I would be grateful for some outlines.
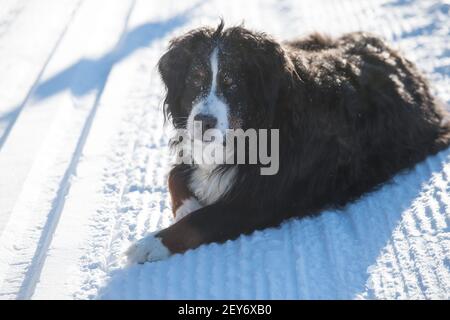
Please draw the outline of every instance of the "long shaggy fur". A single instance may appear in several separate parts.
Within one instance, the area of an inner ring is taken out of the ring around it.
[[[280,130],[280,168],[278,174],[271,176],[261,176],[257,165],[239,165],[233,186],[218,201],[195,212],[158,234],[172,252],[182,252],[207,242],[221,242],[258,229],[277,225],[286,218],[313,215],[326,208],[343,206],[385,183],[396,174],[411,167],[450,144],[450,127],[447,114],[437,100],[431,95],[428,83],[412,63],[378,37],[364,32],[350,33],[335,39],[317,33],[298,40],[280,43],[263,33],[250,31],[242,27],[235,27],[224,30],[222,25],[217,29],[203,28],[194,30],[172,41],[167,52],[160,60],[159,69],[167,90],[164,109],[178,129],[184,127],[191,103],[183,92],[188,81],[187,74],[189,66],[202,54],[218,44],[232,56],[240,69],[245,91],[228,99],[231,104],[245,101],[246,109],[240,113],[244,128],[276,128]],[[176,168],[183,181],[187,181],[195,166],[184,165]],[[226,172],[229,168],[225,166],[218,169]]]

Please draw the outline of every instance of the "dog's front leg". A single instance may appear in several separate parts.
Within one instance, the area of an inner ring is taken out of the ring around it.
[[[169,191],[171,196],[172,204],[172,210],[176,222],[192,212],[197,210],[202,207],[198,201],[195,196],[191,191],[188,186],[188,177],[185,172],[186,168],[181,165],[175,167],[169,172],[168,183]]]
[[[146,261],[154,261],[163,259],[175,253],[183,253],[188,250],[197,248],[201,245],[214,242],[221,243],[226,241],[235,239],[242,234],[248,234],[256,230],[279,225],[283,218],[275,212],[246,208],[239,206],[233,206],[218,204],[214,204],[202,208],[185,217],[169,227],[158,232],[153,233],[135,243],[127,252],[128,258],[131,263],[135,262],[142,263]]]

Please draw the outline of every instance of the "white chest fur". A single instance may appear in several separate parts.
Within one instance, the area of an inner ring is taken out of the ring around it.
[[[191,174],[190,189],[202,205],[208,205],[213,203],[220,199],[220,197],[228,191],[234,182],[237,168],[230,169],[222,173],[213,171],[214,167],[206,167],[200,166]]]

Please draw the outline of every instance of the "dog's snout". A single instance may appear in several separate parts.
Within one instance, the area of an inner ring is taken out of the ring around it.
[[[207,114],[198,114],[194,117],[194,121],[200,121],[202,125],[202,132],[205,132],[206,130],[215,128],[217,124],[217,118],[214,116]]]

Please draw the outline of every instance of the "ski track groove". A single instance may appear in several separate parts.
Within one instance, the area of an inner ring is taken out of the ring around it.
[[[27,102],[29,101],[31,96],[35,90],[45,71],[49,63],[52,59],[59,47],[73,20],[77,13],[82,1],[78,1],[74,7],[69,15],[65,25],[63,26],[60,34],[56,39],[55,43],[48,56],[44,61],[43,66],[38,73],[36,78],[22,103],[20,104],[20,108],[15,113],[15,117],[17,118]],[[27,254],[24,250],[18,253],[20,258],[25,260],[22,262],[12,262],[10,265],[12,266],[28,268],[30,267],[27,261]],[[22,292],[26,290],[22,289],[27,286],[29,276],[25,276],[23,280],[22,286],[17,295],[18,298],[23,298],[26,296]],[[37,243],[36,250],[36,255],[40,254],[42,245],[40,241],[36,239]],[[5,133],[4,131],[0,140],[0,150],[4,141]],[[8,283],[14,283],[15,279],[6,277],[5,281]],[[6,129],[6,135],[7,137],[9,130],[13,127],[9,125]],[[3,294],[2,292],[0,295],[4,295],[6,296],[10,293]],[[13,125],[16,119],[14,119],[12,123]],[[28,271],[24,272],[28,275],[29,273]],[[15,276],[20,280],[20,276]],[[31,268],[33,264],[32,262]]]
[[[4,11],[0,13],[3,17],[0,17],[0,38],[5,34],[9,31],[8,30],[17,18],[23,11],[25,9],[25,5],[29,3],[25,1],[18,1],[14,3],[13,7],[8,10],[6,8],[6,4],[3,9]]]
[[[42,78],[43,74],[58,48],[77,12],[83,1],[84,0],[79,0],[68,20],[66,25],[61,32],[47,58],[43,64],[42,68],[38,73],[35,80],[32,84],[28,92],[23,100],[19,105],[13,109],[13,113],[11,114],[13,118],[7,125],[5,129],[1,132],[0,141],[0,152],[16,121],[27,102],[35,91]]]
[[[44,226],[41,239],[38,242],[38,246],[36,253],[28,270],[18,297],[20,299],[29,299],[33,295],[35,287],[40,275],[51,241],[64,207],[64,201],[70,187],[70,180],[76,173],[77,165],[81,157],[83,148],[87,139],[88,135],[96,114],[100,99],[101,99],[104,87],[100,87],[82,130],[72,158],[64,175],[61,181],[59,190],[57,192],[54,205],[49,214],[47,222]],[[112,66],[112,63],[105,77],[107,78]],[[125,34],[127,23],[125,23],[123,34]],[[130,15],[134,5],[133,1],[130,10]],[[119,43],[123,40],[121,36]],[[81,2],[79,2],[78,9]],[[65,34],[66,28],[63,34]]]
[[[160,122],[162,86],[154,66],[170,37],[200,24],[215,24],[219,13],[223,13],[226,21],[239,22],[245,13],[246,25],[286,39],[317,29],[333,34],[362,29],[381,34],[405,52],[430,78],[439,96],[450,103],[449,74],[444,73],[450,52],[445,16],[433,1],[390,1],[384,0],[360,1],[353,0],[305,2],[264,0],[258,3],[246,2],[201,1],[186,15],[187,21],[131,56],[124,67],[115,68],[114,54],[108,63],[109,67],[86,118],[73,154],[61,180],[31,263],[21,287],[16,293],[11,289],[0,294],[27,298],[53,293],[51,287],[37,285],[47,273],[42,273],[59,227],[59,218],[65,218],[66,198],[71,196],[72,186],[90,182],[77,175],[78,166],[91,164],[99,178],[94,206],[97,210],[89,214],[85,253],[72,265],[81,275],[66,296],[78,299],[134,299],[210,298],[243,299],[303,299],[307,298],[330,299],[398,299],[449,298],[450,282],[450,149],[429,158],[408,173],[399,174],[387,185],[342,210],[326,210],[320,217],[289,220],[277,228],[256,232],[221,245],[211,244],[164,261],[134,266],[125,266],[123,252],[130,243],[151,231],[166,227],[173,221],[166,182],[169,157],[167,147],[169,132]],[[114,127],[108,128],[111,136],[105,141],[104,161],[97,164],[94,157],[83,159],[86,144],[97,137],[92,134],[109,123],[106,112],[99,113],[105,102],[111,103],[114,86],[122,76],[132,83],[116,101],[128,109],[119,113]],[[120,47],[131,23],[147,15],[154,19],[148,3],[137,0],[131,2],[116,48]],[[23,102],[22,109],[32,95],[70,25],[69,21]],[[183,11],[174,0],[158,5],[163,20]],[[28,252],[22,249],[9,265],[27,267]],[[6,281],[15,281],[14,277],[7,277]],[[0,16],[0,36],[3,27]]]

